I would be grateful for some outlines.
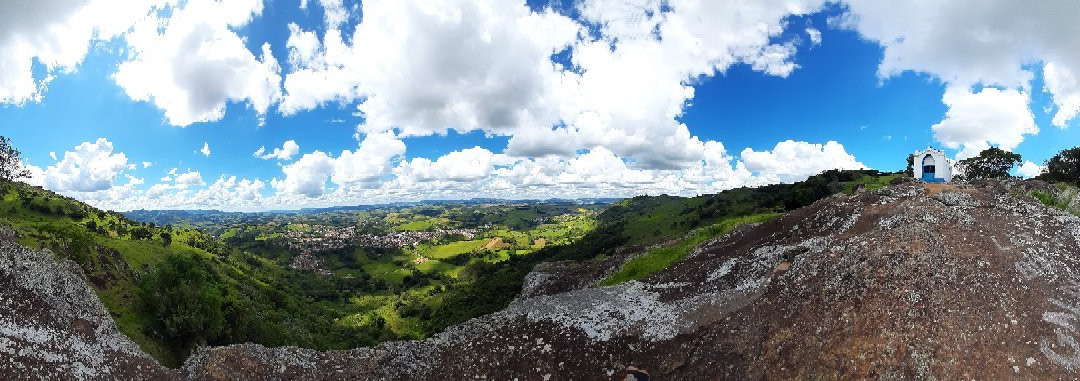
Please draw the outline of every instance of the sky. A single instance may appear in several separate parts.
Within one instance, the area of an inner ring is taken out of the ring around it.
[[[10,138],[33,176],[26,181],[107,209],[210,209],[252,211],[479,197],[530,199],[706,194],[737,187],[799,181],[827,169],[903,170],[907,154],[931,145],[960,160],[993,146],[1021,154],[1025,161],[1014,174],[1037,176],[1045,159],[1080,142],[1080,27],[1078,2],[965,1],[677,0],[441,0],[152,0],[117,3],[105,0],[0,1],[0,134]]]

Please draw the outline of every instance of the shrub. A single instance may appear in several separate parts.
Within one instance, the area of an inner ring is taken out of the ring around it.
[[[1046,171],[1038,178],[1051,182],[1068,182],[1076,184],[1080,184],[1080,147],[1075,147],[1060,152],[1051,158],[1046,163]]]
[[[159,264],[154,272],[144,277],[140,283],[140,298],[143,308],[153,319],[156,331],[173,346],[186,352],[198,345],[204,344],[221,334],[225,326],[224,315],[222,311],[222,293],[214,283],[207,265],[195,258],[177,255],[171,255]]]
[[[1001,178],[1010,177],[1009,172],[1017,165],[1021,162],[1021,155],[1007,151],[1002,150],[996,147],[992,147],[982,151],[978,156],[962,160],[957,164],[963,174],[963,178],[968,179],[982,179]]]

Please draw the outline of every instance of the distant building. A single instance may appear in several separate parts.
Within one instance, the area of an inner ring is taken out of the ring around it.
[[[953,163],[946,155],[944,151],[931,148],[915,152],[913,165],[914,177],[926,182],[950,182],[953,177]]]

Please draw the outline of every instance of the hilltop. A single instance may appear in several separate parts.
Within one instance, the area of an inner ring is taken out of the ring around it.
[[[849,192],[858,187],[879,187],[895,176],[870,171],[842,172],[830,171],[801,183],[731,191],[692,198],[661,196],[628,199],[608,208],[596,201],[425,205],[360,211],[345,210],[288,214],[232,214],[229,220],[215,222],[204,218],[220,213],[201,211],[197,229],[185,223],[175,225],[133,220],[122,214],[99,210],[67,197],[18,182],[2,188],[0,226],[10,227],[9,239],[29,248],[50,250],[55,258],[74,262],[124,334],[164,365],[179,366],[196,346],[252,342],[271,346],[288,345],[319,349],[344,349],[404,338],[421,339],[477,316],[502,310],[519,294],[529,272],[537,265],[550,261],[612,259],[640,247],[654,246],[658,249],[631,264],[614,280],[638,278],[679,261],[691,245],[725,232],[729,225],[772,216],[836,192]],[[414,242],[409,239],[425,239],[424,243],[406,248],[356,246],[373,240],[371,234],[390,234],[395,246]],[[502,241],[488,250],[487,243]]]
[[[135,217],[167,217],[137,221],[124,214],[100,210],[70,198],[22,183],[7,183],[0,190],[0,227],[10,232],[5,239],[29,248],[49,250],[49,257],[72,260],[115,321],[118,329],[161,363],[177,368],[199,346],[252,342],[267,345],[289,345],[320,349],[342,349],[373,345],[388,340],[423,338],[447,326],[481,314],[475,311],[435,324],[430,317],[432,309],[440,307],[443,295],[468,283],[460,274],[483,273],[481,269],[552,246],[568,244],[593,228],[600,203],[575,201],[547,201],[537,204],[490,202],[447,203],[252,214],[211,211],[134,212]],[[485,242],[505,239],[497,248],[484,248]],[[485,306],[492,311],[506,304]]]
[[[674,379],[833,378],[1069,378],[1077,368],[1074,324],[1080,304],[1080,287],[1074,275],[1080,270],[1080,218],[1043,204],[1026,195],[1039,185],[1000,181],[938,187],[909,182],[874,191],[831,197],[759,225],[743,228],[695,249],[685,261],[640,280],[603,288],[585,287],[549,294],[537,291],[517,300],[506,310],[471,321],[423,342],[393,342],[371,349],[327,353],[242,346],[203,350],[186,368],[193,375],[219,374],[238,377],[282,370],[285,375],[319,378],[335,374],[336,370],[393,379],[430,379],[446,374],[482,374],[497,378],[513,377],[574,379],[615,376],[627,365],[649,370],[655,376]],[[566,267],[531,273],[528,289],[542,288],[547,279],[565,275]],[[599,282],[611,269],[592,272],[571,268],[587,284]],[[237,363],[246,365],[241,372],[231,373]],[[295,361],[276,369],[284,357]]]
[[[955,185],[931,185],[894,179],[895,185],[827,197],[788,213],[724,227],[725,234],[703,241],[666,267],[621,281],[612,279],[636,259],[648,257],[701,234],[702,227],[676,234],[672,239],[631,244],[592,259],[548,263],[533,269],[508,307],[452,327],[423,341],[390,341],[371,348],[325,352],[294,348],[271,348],[248,344],[202,349],[177,372],[151,365],[133,368],[107,363],[77,363],[95,370],[107,368],[126,376],[186,376],[198,379],[337,378],[345,376],[398,379],[434,379],[448,374],[561,379],[617,377],[626,366],[636,366],[664,378],[828,378],[843,377],[926,378],[930,377],[1067,378],[1077,367],[1073,330],[1080,303],[1080,286],[1073,275],[1080,271],[1080,218],[1063,210],[1076,206],[1075,188],[1056,188],[1040,182],[986,181]],[[110,319],[92,308],[83,318],[107,333]],[[689,199],[656,200],[644,198],[622,202],[623,207],[644,203],[666,206]],[[0,262],[0,274],[10,277],[27,266]],[[31,355],[19,363],[54,367],[59,364]],[[8,333],[7,348],[36,350]],[[23,287],[26,295],[55,294],[54,289]],[[63,334],[78,324],[58,324],[47,329]],[[29,309],[51,312],[64,307],[37,304]],[[81,280],[70,264],[61,278]],[[124,355],[141,362],[138,350]]]

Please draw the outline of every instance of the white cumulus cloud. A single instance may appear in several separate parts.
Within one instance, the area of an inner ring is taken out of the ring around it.
[[[295,68],[284,78],[285,96],[280,108],[285,115],[315,107],[328,101],[362,99],[358,109],[365,115],[364,131],[381,131],[396,127],[404,136],[440,133],[452,128],[462,131],[479,129],[495,131],[536,123],[549,124],[556,119],[553,95],[559,77],[550,55],[568,47],[576,36],[580,27],[570,19],[552,12],[533,13],[524,3],[509,1],[496,2],[461,0],[435,2],[374,0],[363,2],[363,18],[350,38],[343,37],[337,28],[328,29],[320,42],[315,34],[290,24],[290,62]]]
[[[1022,2],[1002,0],[959,2],[920,0],[899,2],[871,0],[867,1],[847,1],[848,13],[833,23],[855,29],[864,36],[881,44],[886,49],[877,73],[884,79],[909,70],[931,74],[952,86],[967,88],[977,84],[1027,90],[1034,75],[1031,66],[1042,63],[1046,87],[1058,108],[1052,123],[1063,128],[1080,110],[1080,88],[1076,80],[1080,74],[1080,54],[1076,48],[1080,42],[1080,24],[1075,22],[1075,15],[1080,13],[1080,3],[1065,1]],[[987,129],[997,128],[997,124],[988,124]]]
[[[0,99],[0,103],[22,104],[28,101],[40,101],[47,85],[56,75],[75,71],[87,53],[93,40],[108,40],[125,31],[139,18],[145,16],[156,1],[129,1],[118,7],[115,2],[104,0],[35,0],[31,1],[0,1],[0,53]],[[43,75],[35,77],[31,66],[35,60],[45,67]]]
[[[1035,177],[1043,173],[1045,167],[1037,164],[1030,161],[1026,161],[1017,169],[1017,173],[1021,176],[1026,178],[1030,178]]]
[[[200,186],[205,184],[201,176],[200,172],[196,171],[190,171],[185,173],[176,175],[174,183],[179,186]]]
[[[642,168],[671,169],[689,167],[703,158],[705,143],[677,120],[695,93],[690,83],[703,76],[711,76],[741,62],[769,75],[788,76],[797,66],[791,59],[795,52],[794,41],[774,41],[784,29],[786,16],[810,13],[820,8],[823,1],[791,1],[783,4],[708,2],[675,2],[663,5],[658,1],[582,1],[578,6],[582,20],[574,20],[549,10],[533,12],[523,2],[460,0],[438,2],[374,1],[363,2],[363,18],[349,39],[334,27],[321,35],[290,24],[289,61],[292,70],[284,77],[285,97],[279,108],[286,115],[330,102],[357,101],[364,119],[361,132],[395,129],[403,136],[439,134],[451,129],[512,136],[507,153],[521,157],[554,155],[573,158],[578,151],[600,146]],[[569,51],[570,65],[552,60],[552,54]],[[598,36],[587,32],[589,27],[599,31]]]
[[[446,180],[455,181],[473,181],[485,178],[492,172],[494,154],[488,150],[480,147],[475,147],[452,152],[438,158],[434,161],[426,158],[415,158],[408,162],[403,162],[395,169],[395,173],[399,178],[406,177],[416,181]]]
[[[772,151],[755,151],[749,148],[743,150],[740,155],[746,169],[761,178],[757,181],[764,183],[774,183],[779,182],[788,183],[802,180],[809,176],[831,169],[862,169],[867,168],[852,155],[848,153],[842,145],[834,141],[830,141],[824,144],[817,144],[787,140],[776,144]]]
[[[45,187],[58,192],[94,192],[107,190],[113,187],[119,175],[129,167],[127,156],[121,152],[114,152],[113,144],[104,138],[100,138],[93,142],[84,142],[75,147],[73,151],[64,152],[62,159],[58,162],[44,169],[41,175]]]
[[[280,67],[272,54],[268,43],[262,45],[259,58],[246,48],[244,39],[234,32],[262,13],[263,4],[262,0],[242,0],[223,2],[208,0],[192,0],[167,7],[169,17],[156,14],[140,21],[124,37],[131,51],[128,59],[120,64],[114,78],[117,84],[134,100],[152,102],[165,113],[170,124],[184,127],[193,123],[221,120],[228,102],[246,102],[260,115],[265,114],[270,106],[280,100]]]
[[[265,160],[273,159],[284,160],[290,160],[295,155],[299,153],[299,145],[293,140],[286,140],[281,148],[276,148],[271,152],[267,153],[265,147],[261,147],[252,155],[258,158]]]
[[[1005,150],[1012,151],[1023,141],[1024,135],[1037,134],[1039,130],[1034,121],[1034,116],[1028,107],[1029,97],[1027,93],[1013,89],[1002,90],[994,88],[985,88],[977,92],[949,87],[943,97],[943,101],[949,108],[943,120],[932,126],[935,139],[952,149],[963,148],[958,157],[963,158],[974,156],[991,145],[996,145]]]
[[[821,44],[822,40],[822,36],[821,32],[817,29],[812,27],[808,27],[805,31],[810,39],[811,45],[817,45]]]
[[[391,170],[392,161],[405,153],[405,144],[391,133],[373,133],[367,135],[356,150],[345,150],[336,158],[320,151],[306,154],[293,163],[282,167],[284,178],[271,180],[271,185],[280,192],[298,194],[310,197],[317,197],[326,193],[326,183],[328,179],[341,188],[363,187],[374,183]]]
[[[280,192],[300,194],[310,197],[316,197],[325,193],[327,177],[333,172],[336,160],[323,152],[317,150],[311,153],[304,155],[293,163],[283,167],[284,179],[280,180],[274,178],[271,182],[272,186]]]

